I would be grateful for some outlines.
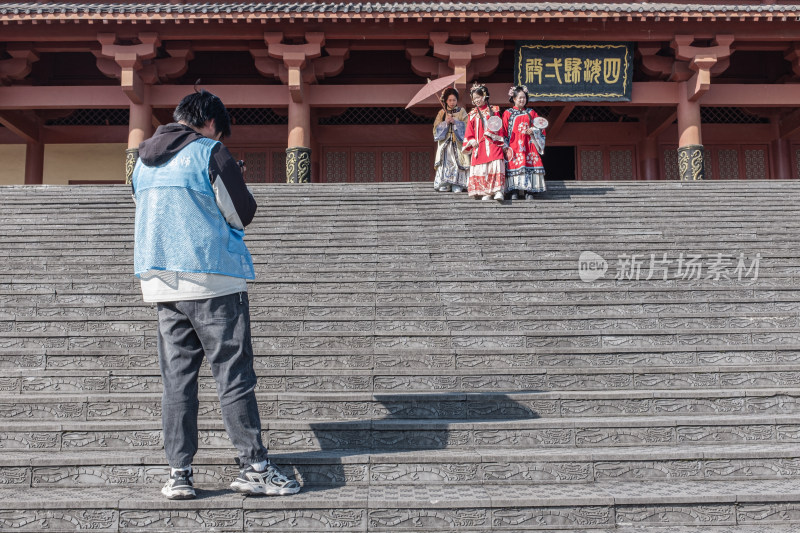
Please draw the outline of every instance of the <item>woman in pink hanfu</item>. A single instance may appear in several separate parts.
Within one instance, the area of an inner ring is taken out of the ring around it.
[[[503,201],[506,178],[504,152],[506,135],[498,107],[489,105],[489,91],[485,86],[475,83],[470,92],[475,107],[470,111],[463,143],[463,152],[471,153],[470,172],[468,183],[468,194],[475,199],[489,200],[493,198],[499,201]]]
[[[539,115],[532,109],[526,109],[528,101],[528,92],[525,86],[514,86],[509,91],[509,100],[514,106],[503,113],[503,123],[507,136],[507,150],[506,189],[511,195],[512,200],[520,198],[532,199],[534,193],[546,191],[545,178],[545,171],[541,156],[544,152],[545,142],[545,130],[534,127],[534,120]]]

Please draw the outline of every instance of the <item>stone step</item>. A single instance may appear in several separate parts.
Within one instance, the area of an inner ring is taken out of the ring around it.
[[[496,450],[512,450],[549,448],[590,450],[597,447],[651,446],[656,447],[752,444],[764,445],[800,443],[800,415],[795,413],[787,415],[742,414],[738,415],[619,417],[585,417],[464,421],[455,419],[395,419],[332,421],[262,420],[264,442],[270,450],[298,452],[346,450],[370,451],[375,453],[448,449],[456,450],[491,447]],[[0,441],[4,451],[39,449],[54,451],[139,450],[157,450],[162,448],[160,419],[138,421],[134,415],[127,423],[125,414],[135,408],[119,410],[110,422],[77,420],[74,404],[66,403],[32,409],[30,404],[21,404],[15,408],[27,415],[14,420],[8,417]],[[200,420],[200,445],[202,449],[231,448],[218,414],[212,421]],[[151,410],[161,409],[158,404],[153,404]]]
[[[474,309],[472,313],[460,306],[446,308],[420,309],[426,313],[415,317],[390,316],[376,316],[378,308],[366,308],[373,312],[371,317],[357,309],[308,308],[315,316],[303,316],[305,309],[296,315],[285,317],[264,316],[256,310],[251,315],[251,329],[255,335],[288,332],[314,334],[320,332],[411,333],[440,332],[455,334],[467,332],[578,332],[585,331],[600,332],[626,330],[711,330],[738,329],[754,334],[762,330],[794,330],[800,327],[800,317],[795,309],[800,303],[791,301],[788,311],[767,311],[675,313],[647,312],[644,308],[635,316],[625,310],[600,316],[586,314],[545,314],[546,308],[530,305],[507,306],[505,316],[498,314],[498,306],[493,306],[493,312],[487,313],[481,308]],[[34,333],[57,334],[92,333],[98,335],[114,333],[155,335],[157,327],[154,310],[150,308],[139,308],[149,312],[150,317],[120,319],[112,315],[102,315],[79,319],[66,318],[58,316],[38,317],[14,316],[4,320],[0,314],[0,331],[10,337]]]
[[[499,452],[490,448],[480,448],[456,451],[436,450],[375,454],[360,452],[343,452],[270,453],[271,461],[293,475],[306,487],[403,485],[421,483],[428,486],[459,484],[494,485],[511,483],[525,485],[544,483],[584,484],[612,481],[727,480],[787,479],[800,475],[800,452],[795,444],[763,446],[754,445],[656,448],[641,447],[619,448],[599,447],[592,450],[512,450]],[[169,470],[162,452],[127,451],[86,453],[64,452],[54,455],[50,452],[33,450],[25,453],[11,452],[0,455],[0,486],[22,488],[32,487],[160,486],[168,476]],[[239,472],[233,461],[237,451],[231,448],[226,450],[200,451],[193,461],[194,481],[201,487],[224,489]]]
[[[800,279],[764,276],[755,284],[750,284],[751,277],[743,277],[742,281],[734,280],[698,282],[693,280],[652,281],[623,281],[607,280],[588,283],[578,279],[542,280],[532,274],[508,275],[497,273],[491,279],[468,279],[456,281],[445,272],[422,277],[416,276],[387,278],[373,273],[363,278],[353,274],[332,272],[311,274],[287,274],[284,278],[266,279],[248,284],[252,303],[269,303],[273,297],[264,293],[276,293],[286,299],[292,292],[296,301],[307,300],[326,302],[330,295],[355,295],[352,300],[341,298],[340,303],[359,302],[358,298],[381,302],[393,302],[391,296],[407,298],[402,302],[432,301],[485,303],[489,304],[529,302],[556,303],[571,301],[688,300],[734,301],[741,299],[777,297],[783,299],[796,298],[800,291]],[[142,298],[139,281],[132,278],[129,282],[104,283],[76,280],[61,281],[43,280],[37,283],[22,279],[0,285],[5,300],[9,303],[30,301],[29,294],[47,293],[58,302],[81,301],[99,294],[104,296],[106,302],[126,301],[133,302]]]
[[[269,388],[276,380],[260,376],[257,396],[262,417],[272,420],[322,420],[335,421],[359,419],[451,419],[455,420],[566,419],[573,417],[604,417],[703,416],[740,414],[789,415],[799,412],[800,392],[798,388],[752,389],[735,388],[718,390],[700,387],[696,390],[673,390],[635,391],[591,390],[590,385],[573,391],[543,392],[432,392],[333,392],[326,390],[295,392],[278,392]],[[108,393],[96,390],[78,395],[68,387],[50,397],[35,388],[26,388],[23,394],[0,394],[0,419],[17,422],[25,419],[111,421],[118,417],[133,420],[158,420],[161,415],[159,378],[151,378],[146,392],[132,393],[130,388],[120,387]],[[221,416],[213,379],[206,377],[200,379],[200,412],[202,419]],[[79,376],[73,380],[108,388],[108,378]],[[59,383],[59,378],[42,378]]]
[[[388,372],[394,369],[476,369],[488,372],[508,371],[520,368],[580,368],[584,369],[617,367],[631,371],[638,368],[659,367],[681,368],[714,366],[723,370],[732,366],[781,367],[800,364],[800,344],[777,348],[763,345],[759,347],[715,345],[688,347],[678,350],[669,346],[649,348],[645,351],[637,348],[593,349],[549,348],[521,348],[478,350],[463,349],[427,350],[389,350],[377,351],[370,349],[326,350],[278,350],[256,352],[254,362],[257,370],[285,369],[312,370],[374,369],[378,372]],[[26,349],[0,352],[0,368],[4,369],[109,371],[126,370],[158,371],[158,363],[151,348],[139,350],[126,350],[124,354],[116,350],[85,349],[76,354],[68,350],[46,349]]]
[[[800,310],[800,303],[791,299],[745,299],[733,302],[669,301],[662,303],[647,302],[615,301],[588,303],[584,301],[553,303],[525,302],[514,304],[504,302],[476,304],[459,302],[440,302],[434,305],[422,303],[394,304],[375,300],[370,304],[355,302],[332,305],[313,301],[314,294],[299,300],[297,295],[277,294],[268,305],[252,302],[250,311],[253,322],[271,319],[318,320],[443,319],[490,319],[532,317],[540,320],[615,318],[623,319],[658,318],[662,319],[681,318],[732,318],[741,319],[765,317],[795,318]],[[55,322],[78,320],[91,322],[131,322],[155,320],[155,308],[148,304],[107,302],[98,304],[80,303],[66,304],[29,299],[27,304],[18,303],[4,305],[0,310],[0,322],[13,321],[23,325],[42,321]]]
[[[800,447],[800,276],[796,195],[800,181],[686,183],[549,183],[550,190],[534,202],[483,203],[433,192],[429,183],[252,187],[261,208],[247,234],[259,277],[250,288],[263,435],[276,461],[293,468],[308,490],[295,499],[242,499],[223,490],[235,472],[212,381],[206,370],[202,375],[200,452],[195,461],[202,499],[194,502],[166,502],[157,491],[166,474],[160,426],[160,388],[154,342],[154,307],[142,303],[138,281],[131,275],[133,211],[129,187],[3,188],[0,192],[0,419],[0,486],[0,530],[70,530],[95,526],[100,530],[214,529],[319,533],[325,530],[466,533],[552,529],[601,532],[800,532]],[[620,257],[632,254],[678,257],[678,253],[760,255],[758,280],[681,279],[673,268],[664,279],[616,279]],[[576,261],[588,249],[609,260],[607,276],[590,284],[580,280]],[[448,227],[454,238],[431,239],[433,227]]]
[[[693,287],[690,283],[685,289],[614,285],[599,287],[575,284],[552,283],[539,287],[538,281],[470,282],[397,282],[372,280],[363,282],[295,282],[253,283],[248,293],[251,306],[255,309],[272,306],[325,304],[338,306],[367,305],[378,307],[395,304],[404,308],[419,305],[543,305],[591,305],[698,303],[712,305],[733,305],[753,302],[770,303],[797,303],[800,299],[800,288],[765,287],[751,288]],[[143,303],[140,288],[123,291],[93,286],[80,289],[54,290],[47,287],[40,288],[19,284],[12,290],[0,288],[0,303],[4,306],[32,306],[47,308],[52,304],[58,305],[93,306],[128,304],[154,309]],[[732,311],[730,307],[721,307],[720,312]]]
[[[596,330],[547,332],[518,330],[475,332],[410,331],[382,332],[322,332],[304,333],[294,332],[254,333],[252,340],[254,350],[258,353],[298,349],[322,351],[356,349],[373,349],[377,351],[407,349],[411,350],[540,348],[605,348],[636,347],[644,350],[657,346],[671,346],[678,350],[700,345],[732,345],[749,346],[754,349],[780,349],[800,343],[800,333],[795,329],[765,328],[751,331],[732,328],[715,329],[678,329],[667,332],[657,329],[600,331]],[[6,350],[50,349],[67,350],[78,356],[85,349],[104,349],[124,352],[131,349],[140,354],[142,349],[155,348],[155,337],[141,333],[105,332],[100,335],[85,332],[66,334],[32,332],[25,334],[3,334],[3,344]]]
[[[409,485],[401,486],[337,487],[324,490],[324,498],[313,489],[288,498],[248,498],[226,491],[198,489],[200,498],[194,501],[172,502],[164,499],[155,487],[149,490],[126,487],[66,488],[0,489],[0,507],[5,524],[15,530],[45,523],[52,530],[134,531],[167,528],[172,531],[212,528],[218,531],[310,532],[331,529],[358,532],[457,531],[464,533],[495,530],[516,532],[555,529],[578,531],[656,526],[655,531],[677,526],[787,526],[796,524],[800,492],[791,480],[716,481],[621,481],[583,485],[555,484],[482,486],[471,484],[439,486]]]
[[[398,392],[469,392],[484,393],[526,391],[594,391],[657,392],[666,390],[707,391],[746,388],[749,394],[761,389],[786,389],[800,386],[800,365],[752,368],[748,366],[715,367],[711,366],[676,368],[667,367],[589,368],[548,368],[520,367],[486,373],[485,368],[409,369],[405,368],[365,369],[349,368],[345,369],[317,368],[295,369],[269,368],[257,363],[259,379],[257,391],[306,393],[327,392],[370,392],[391,394]],[[9,370],[0,380],[0,394],[11,401],[23,394],[62,396],[71,393],[97,394],[112,393],[161,393],[161,378],[156,370],[87,371],[83,370],[25,370]],[[200,389],[213,391],[217,389],[213,378],[208,371],[202,373],[199,382]]]

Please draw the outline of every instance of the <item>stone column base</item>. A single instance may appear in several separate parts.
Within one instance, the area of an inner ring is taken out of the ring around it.
[[[704,161],[704,149],[702,145],[689,145],[678,148],[678,161],[679,177],[681,181],[688,181],[703,180],[705,176]]]
[[[139,156],[138,148],[129,148],[125,150],[125,184],[131,184],[132,180],[132,176],[134,168]]]
[[[304,147],[290,147],[286,149],[286,177],[287,183],[293,183],[297,184],[304,183],[310,183],[311,179],[311,149]]]

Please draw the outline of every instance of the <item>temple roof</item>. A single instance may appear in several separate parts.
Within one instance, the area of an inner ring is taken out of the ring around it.
[[[770,4],[658,3],[654,2],[634,3],[507,2],[490,3],[432,2],[387,3],[357,2],[330,2],[210,3],[31,3],[0,3],[0,21],[71,20],[76,21],[92,19],[129,21],[154,18],[168,20],[205,18],[226,19],[281,19],[312,18],[337,20],[352,18],[387,19],[408,18],[421,19],[470,16],[482,19],[504,17],[535,19],[554,17],[563,18],[617,18],[654,19],[671,18],[714,19],[723,18],[779,20],[800,16],[800,4]]]

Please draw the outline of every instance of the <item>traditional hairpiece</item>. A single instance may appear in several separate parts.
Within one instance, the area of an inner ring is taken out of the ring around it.
[[[527,95],[528,94],[528,90],[526,86],[513,86],[509,89],[508,94],[509,97],[514,97],[516,93],[517,92],[521,90],[523,92]]]
[[[479,91],[485,94],[488,92],[486,86],[482,84],[481,84],[476,81],[473,85],[470,90],[470,94],[472,94]]]

